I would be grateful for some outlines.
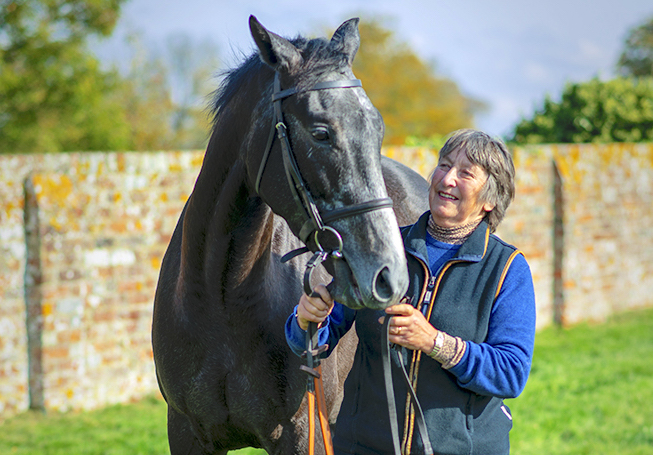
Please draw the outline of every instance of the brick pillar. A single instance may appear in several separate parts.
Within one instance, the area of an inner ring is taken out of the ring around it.
[[[26,310],[28,369],[29,408],[37,410],[44,410],[44,400],[42,354],[42,336],[43,326],[41,285],[42,281],[42,275],[40,255],[40,248],[41,244],[38,203],[33,181],[31,175],[24,180],[24,224],[26,248],[26,264],[24,280],[24,290]]]
[[[561,326],[564,322],[564,297],[563,284],[564,276],[563,272],[564,246],[564,205],[563,182],[560,172],[554,160],[552,164],[553,172],[553,190],[554,212],[553,239],[553,316],[555,324]]]

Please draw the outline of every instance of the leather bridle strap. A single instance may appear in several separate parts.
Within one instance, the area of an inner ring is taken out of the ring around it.
[[[393,204],[391,198],[381,198],[329,211],[321,214],[301,175],[291,147],[282,111],[282,101],[289,96],[313,90],[362,87],[360,80],[325,81],[306,89],[291,88],[281,91],[279,75],[275,72],[274,87],[272,98],[274,109],[274,119],[262,160],[260,164],[255,183],[255,191],[259,195],[262,177],[273,146],[275,131],[281,146],[284,168],[291,193],[298,207],[307,217],[301,228],[298,236],[305,245],[311,233],[316,233],[315,240],[318,250],[308,264],[304,278],[304,291],[311,296],[310,277],[313,269],[329,256],[342,256],[342,238],[338,232],[327,224],[340,219],[386,208],[392,208]],[[307,365],[302,365],[301,369],[310,375],[307,389],[309,396],[309,407],[314,411],[316,397],[319,405],[321,385],[321,375],[319,371],[320,355],[328,348],[324,346],[317,347],[317,325],[311,322],[307,335]],[[387,316],[384,328],[384,341],[386,348],[383,352],[383,362],[393,442],[396,454],[400,455],[398,427],[391,370],[391,353],[388,341],[388,322],[391,318]],[[426,455],[433,455],[422,411],[402,362],[400,362],[406,382],[417,412],[417,424],[421,434]],[[317,233],[329,231],[340,241],[337,251],[327,252],[321,247]],[[320,415],[325,445],[330,455],[330,437],[327,433],[326,410],[325,405]],[[313,445],[314,428],[309,425],[310,444]],[[295,251],[307,252],[309,248],[303,248]],[[314,418],[311,414],[308,419],[314,423]]]
[[[430,442],[423,412],[415,391],[411,384],[410,380],[404,366],[403,360],[399,354],[392,350],[389,340],[389,332],[390,328],[389,323],[392,317],[386,315],[382,331],[383,339],[382,359],[385,385],[393,444],[395,455],[401,455],[401,449],[399,439],[398,422],[391,367],[391,360],[392,352],[399,356],[398,362],[401,366],[402,373],[408,389],[413,405],[415,408],[416,421],[423,445],[425,455],[433,455],[433,450]]]
[[[324,230],[326,224],[339,219],[385,208],[392,208],[392,202],[391,198],[382,198],[334,210],[321,215],[301,175],[290,144],[282,110],[282,101],[289,96],[309,91],[329,89],[362,87],[361,81],[357,79],[320,82],[307,89],[301,89],[294,88],[281,90],[279,76],[275,72],[274,89],[272,97],[275,118],[268,139],[265,152],[258,170],[255,186],[255,191],[259,194],[262,177],[271,151],[275,136],[275,130],[281,146],[284,168],[290,190],[294,200],[301,212],[305,213],[306,219],[300,230],[299,237],[306,244],[311,233]]]
[[[376,210],[393,207],[393,201],[389,198],[381,198],[356,205],[333,210],[325,213],[322,217],[322,221],[324,225],[328,225],[332,222],[344,218],[354,216]],[[314,229],[310,219],[305,222],[300,231],[299,238],[307,238]]]
[[[302,90],[293,87],[289,89],[283,90],[275,91],[272,98],[273,102],[284,99],[290,96],[308,91],[337,88],[345,88],[362,87],[362,82],[356,78],[352,80],[348,80],[326,81],[318,83],[308,89]]]
[[[299,90],[295,88],[284,90],[280,90],[280,84],[277,72],[275,74],[274,91],[272,97],[272,103],[279,102],[290,96],[308,91],[336,88],[362,87],[362,82],[356,79],[354,80],[328,81],[319,83],[309,89],[303,90]],[[275,120],[269,134],[264,156],[261,161],[255,184],[255,190],[258,195],[260,188],[260,184],[265,167],[267,163],[274,139],[275,135],[275,129],[278,122],[283,122],[283,117],[281,113],[277,111],[275,106]]]

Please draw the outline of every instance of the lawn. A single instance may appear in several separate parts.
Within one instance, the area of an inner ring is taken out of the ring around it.
[[[525,390],[519,398],[507,402],[514,414],[514,427],[511,433],[512,453],[517,455],[538,454],[648,454],[653,454],[653,311],[649,309],[619,315],[603,325],[581,325],[565,330],[549,328],[537,334],[532,372]]]
[[[547,454],[611,454],[620,455],[653,454],[653,309],[620,314],[606,323],[598,325],[583,324],[569,329],[549,328],[537,333],[534,363],[530,380],[522,396],[508,403],[514,415],[514,428],[511,434],[512,455]],[[158,399],[150,398],[134,404],[114,406],[93,412],[43,414],[26,412],[0,424],[0,454],[43,455],[109,455],[168,454],[165,423],[165,404]],[[262,450],[244,449],[230,454],[246,455],[265,454]]]

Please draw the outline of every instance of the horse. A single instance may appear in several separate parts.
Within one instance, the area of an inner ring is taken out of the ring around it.
[[[428,208],[428,183],[410,168],[380,155],[384,127],[382,118],[352,73],[352,62],[360,44],[357,18],[344,22],[329,39],[284,38],[266,29],[254,16],[249,16],[250,31],[258,51],[227,72],[214,98],[212,131],[197,181],[184,207],[163,258],[154,301],[152,341],[157,380],[167,406],[167,428],[171,454],[221,454],[247,446],[263,448],[270,454],[304,454],[307,449],[306,374],[300,371],[301,361],[285,344],[284,325],[300,297],[307,256],[300,254],[283,263],[281,255],[305,246],[312,251],[339,250],[315,269],[310,280],[329,284],[334,299],[353,308],[384,308],[397,302],[406,291],[408,270],[398,226],[409,224]],[[342,385],[352,363],[357,340],[352,330],[321,365],[330,423],[335,422],[342,398]]]

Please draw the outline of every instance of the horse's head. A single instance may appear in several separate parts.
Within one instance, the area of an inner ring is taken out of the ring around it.
[[[256,123],[260,126],[252,130],[246,166],[250,181],[262,199],[278,214],[285,218],[292,231],[313,249],[317,248],[316,241],[327,248],[336,248],[338,241],[332,230],[315,230],[316,219],[311,214],[311,203],[317,210],[317,224],[322,220],[342,236],[342,259],[330,259],[324,265],[334,277],[332,294],[337,301],[353,308],[384,308],[397,302],[407,290],[408,282],[405,253],[394,212],[387,204],[388,197],[381,170],[380,155],[384,126],[382,118],[354,77],[351,65],[359,46],[358,19],[349,20],[340,26],[330,41],[322,39],[289,41],[267,30],[252,16],[250,20],[250,28],[262,60],[274,70],[274,77],[278,78],[276,114],[273,108],[271,77],[265,78],[268,88],[257,108]],[[288,163],[283,138],[268,139],[271,126],[279,123],[282,115],[292,163]],[[297,175],[300,187],[304,183],[307,196],[298,188]],[[269,144],[254,150],[256,142]],[[343,216],[329,216],[335,212]]]

